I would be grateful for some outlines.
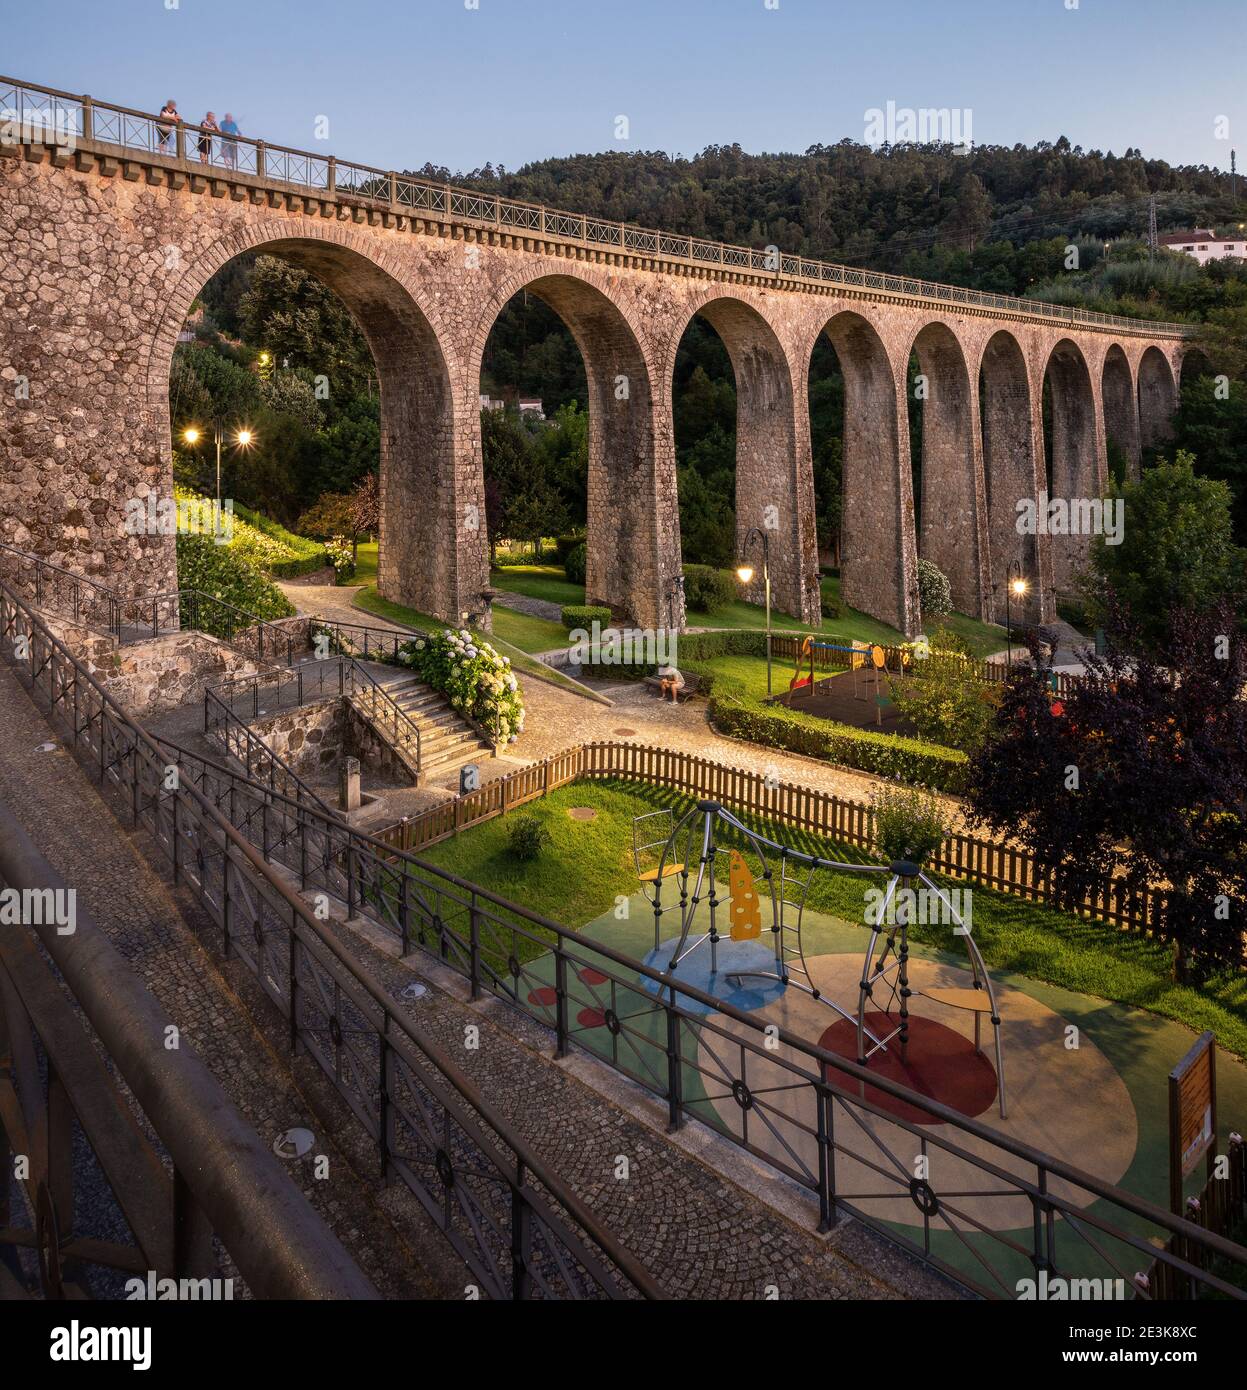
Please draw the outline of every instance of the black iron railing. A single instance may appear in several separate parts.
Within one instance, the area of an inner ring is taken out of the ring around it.
[[[205,732],[227,726],[245,728],[244,719],[256,719],[336,696],[350,698],[387,736],[393,746],[417,774],[421,765],[421,726],[396,702],[383,684],[361,662],[346,654],[306,661],[288,669],[226,680],[205,688]]]
[[[220,794],[209,794],[179,770],[179,763],[120,709],[14,589],[0,580],[0,641],[20,677],[107,790],[120,797],[133,823],[151,836],[170,862],[175,880],[192,888],[218,931],[221,952],[242,962],[286,1021],[287,1045],[313,1059],[366,1131],[377,1151],[382,1177],[403,1180],[460,1255],[483,1293],[490,1298],[662,1297],[659,1285],[491,1107],[449,1057],[414,1025],[263,857],[262,840],[274,854],[289,853],[293,844],[263,830],[276,808],[299,804],[222,768]],[[325,873],[329,865],[307,863],[306,872]],[[304,836],[298,852],[312,850]]]

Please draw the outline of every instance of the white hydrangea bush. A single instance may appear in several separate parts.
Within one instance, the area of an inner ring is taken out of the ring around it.
[[[457,631],[450,629],[405,644],[399,651],[399,659],[429,685],[447,694],[453,708],[485,729],[499,746],[514,743],[524,728],[525,713],[522,694],[508,658],[502,656],[478,634],[465,628]]]

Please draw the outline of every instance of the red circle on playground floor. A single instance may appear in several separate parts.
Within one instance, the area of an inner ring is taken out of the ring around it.
[[[557,999],[557,992],[555,988],[550,986],[543,986],[530,991],[528,995],[528,1001],[534,1005],[548,1006],[554,1004]]]
[[[869,1058],[868,1069],[972,1118],[981,1114],[993,1104],[997,1091],[996,1071],[986,1056],[975,1051],[972,1039],[932,1019],[912,1014],[909,1019],[907,1061],[901,1065],[899,1039],[889,1041],[887,1051],[877,1051]],[[842,1019],[822,1033],[819,1046],[855,1062],[857,1055],[856,1023]],[[868,1085],[864,1093],[868,1100],[901,1119],[917,1124],[939,1123],[922,1110]],[[878,1037],[885,1037],[899,1025],[898,1015],[868,1012],[865,1025]],[[830,1078],[846,1089],[854,1090],[854,1083],[842,1075]],[[985,1037],[990,1038],[990,1029],[985,1027]]]
[[[605,1025],[606,1017],[603,1011],[591,1008],[586,1008],[579,1011],[577,1015],[577,1023],[584,1028],[597,1028]]]
[[[586,966],[577,971],[580,980],[590,986],[600,985],[606,983],[608,978],[604,973],[592,967]]]

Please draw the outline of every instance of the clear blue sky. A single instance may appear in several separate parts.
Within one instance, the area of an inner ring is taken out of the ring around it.
[[[805,150],[811,143],[864,138],[865,110],[883,106],[969,108],[975,142],[1009,144],[1067,135],[1074,144],[1120,152],[1130,145],[1170,161],[1228,167],[1231,144],[1247,166],[1247,4],[1238,0],[1082,0],[973,0],[769,0],[652,0],[478,0],[474,11],[461,0],[4,0],[0,7],[0,72],[151,111],[173,95],[187,120],[231,110],[245,133],[385,167],[418,167],[428,160],[461,171],[491,162],[511,168],[551,155],[622,148],[694,153],[708,144],[738,142],[749,151]],[[330,119],[328,144],[313,139],[317,116]],[[630,141],[614,138],[618,115],[630,118]],[[1229,117],[1230,141],[1214,138],[1216,117]]]

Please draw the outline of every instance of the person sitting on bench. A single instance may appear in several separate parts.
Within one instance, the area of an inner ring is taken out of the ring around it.
[[[678,702],[680,694],[685,685],[685,679],[675,667],[668,665],[659,668],[657,673],[660,683],[660,693],[663,698],[669,697],[673,703]]]

